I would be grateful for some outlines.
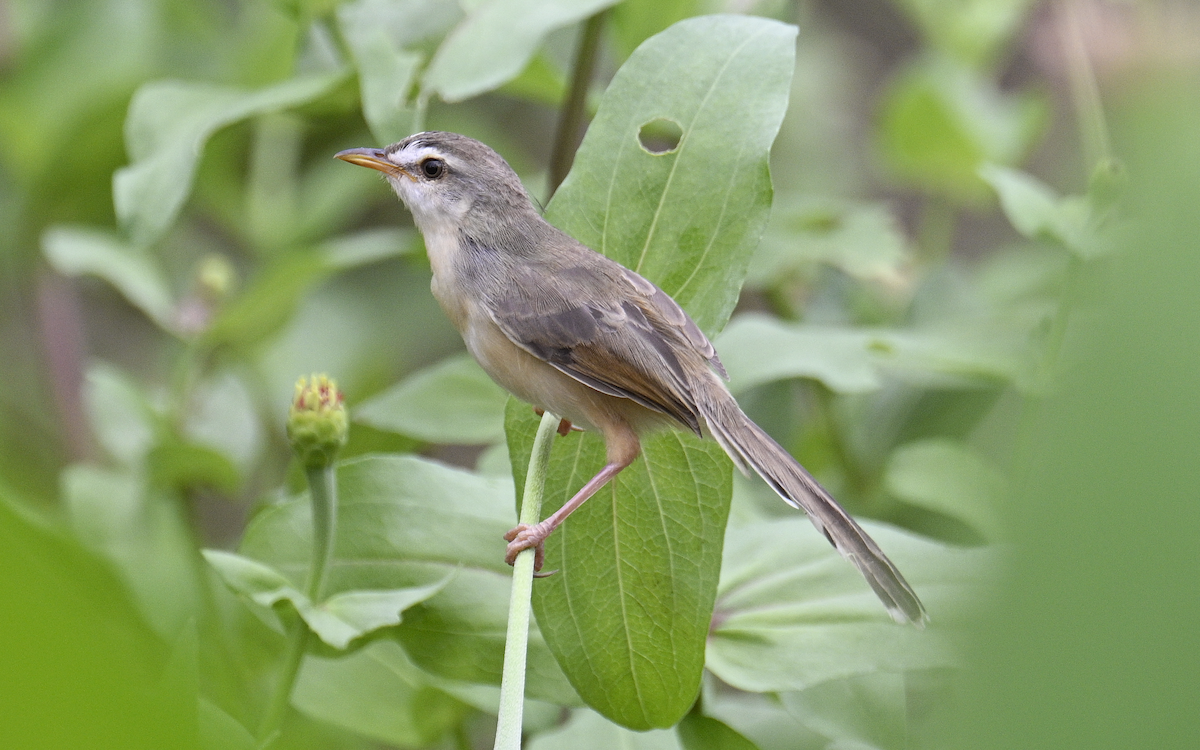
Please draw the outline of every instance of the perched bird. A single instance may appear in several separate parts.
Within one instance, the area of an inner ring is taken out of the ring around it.
[[[743,472],[753,468],[787,503],[802,509],[838,550],[858,568],[896,621],[923,624],[927,615],[915,592],[879,547],[798,462],[743,413],[725,385],[726,373],[711,343],[679,305],[652,282],[582,244],[542,219],[512,168],[493,149],[473,139],[449,132],[422,132],[382,149],[358,148],[338,152],[338,159],[381,171],[410,212],[425,241],[433,273],[432,292],[465,341],[466,347],[492,379],[517,397],[604,437],[607,464],[555,513],[534,526],[520,525],[506,535],[510,565],[523,549],[537,549],[536,568],[541,568],[544,541],[569,514],[640,455],[639,435],[670,425],[715,438]]]

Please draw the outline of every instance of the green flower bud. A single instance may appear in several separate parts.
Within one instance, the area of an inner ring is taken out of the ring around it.
[[[219,301],[224,299],[233,291],[237,281],[237,273],[230,261],[223,255],[216,253],[209,253],[202,258],[196,273],[196,280],[198,289],[201,296],[210,301]]]
[[[331,465],[337,453],[348,439],[348,417],[343,402],[343,395],[337,389],[336,382],[325,375],[314,375],[309,380],[302,376],[297,383],[287,425],[287,432],[291,445],[305,467],[314,468]]]

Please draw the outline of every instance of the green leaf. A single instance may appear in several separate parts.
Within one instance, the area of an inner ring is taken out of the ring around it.
[[[186,490],[196,487],[210,487],[222,493],[231,494],[237,491],[241,478],[238,470],[225,455],[211,448],[168,438],[155,446],[147,456],[147,467],[150,478],[158,486],[171,489]]]
[[[313,632],[334,649],[344,649],[353,641],[381,628],[397,625],[401,622],[404,610],[438,593],[450,579],[452,573],[429,585],[383,590],[352,590],[339,593],[318,604],[291,585],[287,578],[269,566],[239,555],[217,550],[203,550],[204,556],[231,589],[248,597],[261,606],[272,607],[283,600],[291,603]]]
[[[1084,196],[1059,197],[1051,188],[1027,173],[993,164],[985,164],[979,170],[979,174],[997,193],[1006,216],[1019,233],[1031,239],[1052,240],[1085,259],[1098,256],[1105,250],[1098,236],[1096,222],[1090,201]]]
[[[181,431],[189,441],[217,452],[236,467],[244,471],[252,470],[263,449],[265,438],[255,402],[246,382],[231,369],[215,373],[198,384],[193,388],[186,420]]]
[[[329,268],[339,271],[348,270],[406,254],[413,250],[416,235],[413,231],[393,228],[376,228],[330,239],[323,243],[319,250]]]
[[[175,302],[169,284],[157,259],[148,253],[130,246],[108,232],[77,227],[57,226],[46,231],[42,237],[42,248],[47,259],[58,272],[68,276],[92,275],[103,279],[114,286],[129,302],[141,310],[160,327],[169,331],[174,329]]]
[[[703,12],[699,0],[657,0],[653,2],[621,2],[613,9],[611,20],[613,31],[622,55],[626,57],[648,38],[687,18]]]
[[[832,740],[839,747],[873,748],[903,750],[912,746],[908,723],[908,699],[905,674],[877,673],[824,682],[804,690],[781,693],[780,699],[786,709],[811,728]]]
[[[256,750],[258,743],[250,732],[240,723],[221,708],[204,697],[200,697],[198,713],[199,727],[200,750]]]
[[[718,339],[717,348],[730,375],[730,385],[735,394],[771,381],[799,377],[817,379],[837,393],[863,393],[879,389],[887,375],[917,384],[947,387],[968,387],[990,382],[1015,380],[1018,376],[1023,340],[1012,332],[994,331],[983,337],[978,329],[956,331],[847,328],[788,323],[761,314],[745,314],[735,319]]]
[[[401,747],[425,747],[436,742],[461,720],[468,710],[466,705],[433,686],[422,672],[410,663],[396,644],[379,640],[344,658],[332,659],[308,656],[303,663],[292,698],[293,705],[308,715],[373,739]]]
[[[63,471],[62,492],[75,534],[84,544],[108,558],[124,580],[147,623],[163,637],[174,638],[189,619],[197,615],[200,607],[200,584],[190,532],[177,504],[172,499],[150,489],[140,475],[131,471],[112,471],[84,465],[73,465]]]
[[[600,715],[587,709],[579,709],[572,712],[570,720],[561,727],[535,736],[527,745],[527,750],[560,750],[567,747],[573,750],[611,750],[616,747],[625,750],[683,750],[674,732],[667,730],[655,730],[643,732],[634,732],[610,722]]]
[[[683,750],[759,750],[755,744],[720,720],[693,712],[684,717],[676,728]]]
[[[576,690],[590,706],[620,724],[637,730],[672,726],[692,706],[698,690],[731,491],[731,464],[718,445],[680,432],[668,432],[644,439],[642,456],[582,506],[546,541],[546,567],[560,572],[536,583],[532,601],[542,634]],[[597,435],[573,433],[556,441],[546,482],[547,511],[561,505],[605,464],[603,442]],[[538,417],[514,398],[509,405],[506,422],[515,474],[523,478]]]
[[[414,112],[409,102],[409,93],[413,86],[417,71],[424,58],[421,53],[404,49],[386,25],[380,23],[371,12],[378,3],[355,3],[341,6],[338,10],[340,26],[358,70],[363,114],[375,138],[382,144],[391,144],[412,132]]]
[[[901,271],[912,260],[905,236],[892,212],[884,204],[856,204],[824,198],[804,198],[781,207],[777,200],[761,245],[750,266],[747,282],[757,286],[773,286],[784,275],[806,264],[818,262],[833,266],[858,279],[894,283],[901,281]]]
[[[998,510],[1002,499],[1003,478],[965,445],[950,440],[930,439],[904,445],[896,449],[889,458],[884,474],[884,482],[889,492],[909,503],[958,518],[974,528],[987,539],[997,540],[1001,531]]]
[[[98,361],[89,364],[86,372],[83,393],[84,404],[93,433],[110,456],[125,464],[135,464],[141,461],[156,443],[154,415],[145,395],[131,378],[113,365]]]
[[[614,4],[617,0],[486,0],[470,10],[468,16],[446,38],[435,54],[424,76],[423,87],[449,102],[460,101],[496,88],[517,76],[531,60],[547,34],[555,29],[581,21]]]
[[[915,61],[892,82],[884,98],[877,135],[882,157],[894,175],[905,182],[942,196],[956,204],[979,202],[986,194],[986,187],[977,172],[984,162],[1015,164],[1029,151],[1042,128],[1045,107],[1041,99],[1031,94],[1010,94],[999,91],[994,83],[977,73],[942,58]]]
[[[310,252],[290,252],[281,256],[259,274],[245,291],[223,309],[202,336],[209,346],[228,345],[238,347],[249,347],[276,333],[290,320],[306,293],[317,283],[328,276],[330,269],[326,260],[321,254]]]
[[[190,192],[196,167],[208,138],[221,128],[252,116],[294,107],[309,102],[326,94],[346,76],[340,73],[296,78],[255,91],[200,82],[160,81],[144,84],[134,96],[125,125],[125,141],[131,164],[118,170],[113,177],[113,197],[118,221],[136,246],[146,246],[158,239],[171,225]]]
[[[1028,11],[1034,5],[1034,0],[900,0],[897,4],[908,13],[931,45],[965,63],[980,67],[993,63],[998,55],[1020,30]]]
[[[556,108],[563,102],[567,89],[566,73],[547,58],[544,52],[535,55],[520,74],[497,89],[498,93],[511,97],[518,98]]]
[[[952,549],[884,526],[863,525],[901,570],[927,606],[933,625],[924,631],[894,624],[856,570],[803,518],[764,521],[730,529],[706,667],[730,685],[751,692],[802,690],[826,681],[858,675],[952,666],[958,662],[940,626],[961,619],[987,580],[988,551]]]
[[[515,524],[512,480],[487,478],[412,456],[372,456],[341,463],[338,472],[339,500],[338,535],[327,584],[330,593],[359,589],[390,589],[426,585],[456,570],[456,575],[441,592],[407,611],[396,634],[417,665],[450,679],[499,684],[503,656],[503,646],[512,571],[504,562],[504,533]],[[311,547],[311,511],[306,498],[296,498],[261,512],[247,528],[241,548],[242,554],[268,564],[294,582],[304,580]],[[574,694],[536,630],[531,635],[527,695],[557,702],[575,702]]]
[[[432,442],[451,444],[475,444],[495,442],[503,437],[504,413],[507,394],[495,384],[468,354],[460,354],[413,374],[400,383],[356,407],[354,411],[354,419],[380,429],[396,432]]]
[[[795,27],[756,17],[710,16],[685,20],[644,43],[615,75],[575,158],[574,167],[547,207],[547,218],[585,244],[651,279],[683,306],[707,334],[720,330],[736,303],[742,280],[769,217],[772,192],[768,167],[768,154],[786,109],[793,66]],[[683,131],[675,150],[653,154],[639,143],[639,130],[655,120],[672,121]]]
[[[678,300],[706,331],[721,328],[735,302],[746,266],[765,225],[770,204],[769,149],[785,111],[794,56],[795,28],[761,18],[715,16],[686,20],[643,43],[614,77],[577,155],[572,170],[548,208],[547,217],[585,243],[646,275]],[[541,631],[572,684],[589,705],[619,723],[638,730],[675,725],[697,696],[731,487],[731,464],[716,444],[677,432],[646,439],[642,457],[588,502],[547,543],[547,567],[561,572],[535,585],[533,601]],[[602,440],[596,435],[572,435],[558,441],[546,487],[547,513],[570,497],[605,464]],[[510,404],[505,421],[515,476],[523,479],[537,421],[526,405]],[[651,153],[638,142],[643,125],[677,123],[678,146],[663,153]]]

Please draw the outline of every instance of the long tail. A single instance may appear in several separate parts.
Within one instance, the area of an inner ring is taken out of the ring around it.
[[[722,383],[718,383],[704,383],[702,398],[696,399],[711,434],[743,471],[752,467],[788,504],[801,509],[842,555],[856,566],[895,620],[900,623],[909,622],[922,628],[927,620],[925,609],[916,594],[895,566],[872,539],[810,474],[784,449],[745,415]]]

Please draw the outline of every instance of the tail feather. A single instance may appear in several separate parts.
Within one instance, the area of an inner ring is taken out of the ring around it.
[[[895,620],[923,627],[928,617],[916,594],[895,566],[872,539],[810,474],[784,449],[744,414],[721,384],[715,384],[721,391],[710,398],[699,399],[701,412],[712,435],[745,474],[747,467],[754,469],[786,502],[804,511],[812,522],[844,557],[856,566]]]

